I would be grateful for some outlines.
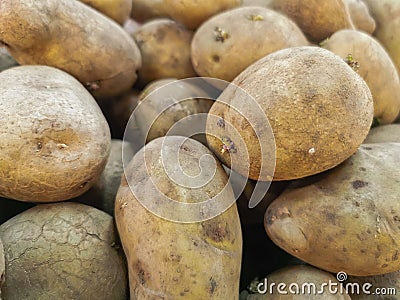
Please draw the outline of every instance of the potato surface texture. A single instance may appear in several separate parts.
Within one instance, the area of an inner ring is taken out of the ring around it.
[[[131,14],[132,6],[132,0],[79,0],[82,2],[94,8],[105,15],[109,17],[121,25],[128,19]]]

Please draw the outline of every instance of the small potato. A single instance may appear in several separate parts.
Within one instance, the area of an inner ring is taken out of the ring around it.
[[[152,19],[163,17],[167,17],[168,15],[166,11],[164,0],[132,0],[132,14],[131,14],[133,19],[139,22],[143,22]]]
[[[139,72],[139,84],[144,85],[156,79],[169,78],[173,77],[179,79],[197,76],[193,68],[190,57],[190,46],[193,33],[185,28],[180,24],[172,20],[164,19],[157,19],[143,25],[132,35],[139,47],[142,58],[142,67]]]
[[[400,153],[400,142],[381,144],[363,144],[356,154],[351,157],[342,164],[329,172],[324,179],[306,187],[284,191],[269,207],[265,215],[265,228],[271,239],[280,247],[291,254],[319,268],[335,273],[342,271],[355,276],[366,276],[390,273],[400,269],[400,262],[398,258],[400,249],[400,216],[399,187],[400,170],[397,165]]]
[[[348,7],[350,16],[354,25],[357,30],[363,31],[370,34],[373,34],[376,28],[376,22],[370,14],[368,7],[363,0],[343,0]]]
[[[89,93],[75,78],[60,70],[45,66],[20,66],[0,72],[0,81],[0,196],[23,201],[40,202],[56,202],[76,197],[87,191],[97,180],[104,168],[110,151],[110,131],[107,123],[97,103]]]
[[[12,57],[9,52],[6,48],[1,48],[0,46],[0,72],[10,68],[18,65],[18,64]]]
[[[22,65],[46,65],[55,67],[71,74],[90,90],[95,97],[100,98],[118,95],[130,89],[137,77],[136,73],[141,64],[140,50],[130,36],[116,23],[93,9],[78,1],[62,0],[55,1],[37,0],[2,0],[0,7],[0,41],[7,45],[7,48],[16,61]]]
[[[245,69],[250,65],[265,56],[280,49],[298,46],[304,46],[308,45],[308,41],[294,22],[284,16],[266,8],[260,7],[240,7],[217,15],[206,21],[196,32],[193,38],[191,48],[191,55],[194,68],[199,76],[219,78],[230,82]]]
[[[361,277],[350,276],[348,281],[354,283],[358,283],[360,287],[360,292],[358,293],[356,292],[351,294],[351,300],[369,300],[373,299],[380,300],[398,300],[399,298],[398,294],[400,290],[400,271],[396,272],[380,275]],[[363,292],[362,287],[369,287],[365,289],[368,293]],[[376,293],[378,288],[379,294]]]
[[[371,92],[374,102],[374,116],[380,124],[388,124],[394,122],[400,111],[400,82],[396,67],[390,57],[380,43],[367,34],[356,30],[341,30],[334,34],[321,45],[325,48],[346,60],[351,65],[355,65],[359,75],[365,80]]]
[[[5,257],[6,274],[4,283],[2,287],[2,296],[8,300],[67,299],[90,299],[121,300],[127,298],[127,277],[126,266],[122,255],[115,246],[116,234],[112,217],[94,208],[79,203],[56,203],[39,205],[20,214],[0,226],[0,238],[3,242]]]
[[[131,14],[132,8],[132,0],[78,0],[94,8],[105,15],[109,17],[121,25],[128,19]]]
[[[376,127],[371,129],[369,133],[364,142],[365,144],[374,143],[400,143],[400,124],[388,124],[390,125],[385,125]]]

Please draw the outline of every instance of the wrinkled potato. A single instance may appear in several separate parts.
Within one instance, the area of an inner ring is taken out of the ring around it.
[[[0,72],[10,68],[18,65],[18,64],[12,57],[6,48],[1,48],[0,46]]]
[[[328,176],[314,184],[299,189],[287,190],[276,199],[269,207],[265,215],[265,227],[268,234],[275,243],[289,253],[319,268],[335,273],[342,271],[350,275],[365,276],[389,273],[400,269],[399,251],[400,247],[400,231],[399,218],[400,204],[398,200],[399,190],[398,179],[400,175],[397,164],[400,153],[400,143],[387,143],[385,144],[365,144],[361,146],[357,153],[336,168],[330,171]]]
[[[387,125],[379,126],[371,129],[369,133],[364,142],[365,144],[372,143],[400,143],[400,124],[389,124]]]
[[[172,20],[166,19],[157,19],[143,25],[132,35],[137,43],[141,52],[142,60],[142,67],[138,73],[140,85],[144,85],[156,79],[169,78],[173,77],[179,79],[197,76],[193,68],[190,57],[190,46],[193,33],[185,28],[180,24]]]
[[[127,280],[126,267],[122,256],[115,246],[116,234],[112,217],[94,208],[77,203],[41,204],[18,215],[0,226],[0,238],[3,242],[5,255],[6,273],[5,280],[2,290],[3,297],[8,300],[33,299],[92,299],[117,300],[126,299],[127,291]]]
[[[308,176],[325,171],[341,163],[355,152],[368,133],[373,119],[373,100],[368,87],[362,78],[353,71],[341,58],[326,50],[315,47],[296,47],[278,51],[260,60],[245,70],[233,81],[233,85],[226,88],[211,109],[208,116],[206,133],[209,146],[222,162],[240,174],[255,180],[270,181],[273,174],[275,180],[290,180]],[[274,166],[276,156],[275,174],[269,173]],[[268,121],[271,126],[269,130]]]
[[[265,56],[280,49],[298,46],[304,46],[308,45],[308,41],[296,24],[286,17],[266,8],[260,7],[240,7],[217,15],[206,21],[196,32],[193,38],[191,48],[191,54],[193,65],[198,75],[206,77],[214,77],[228,81],[232,81],[241,72],[250,65]]]
[[[349,12],[351,18],[355,28],[365,32],[371,34],[375,31],[376,25],[375,21],[371,15],[367,6],[364,1],[360,0],[344,0],[345,4],[348,6]]]
[[[117,195],[115,214],[117,226],[128,262],[131,298],[140,300],[161,298],[170,299],[238,299],[242,240],[240,223],[233,192],[227,181],[226,173],[207,148],[198,142],[184,137],[170,136],[152,141],[139,151],[131,161],[127,168]],[[183,209],[183,203],[195,205],[201,202],[208,201],[219,194],[217,206],[223,203],[234,203],[226,210],[209,211],[217,208],[207,204],[201,209]],[[161,208],[163,214],[167,211],[175,221],[183,219],[187,222],[202,217],[205,212],[217,214],[214,218],[199,222],[191,223],[172,222],[151,212]],[[176,164],[181,165],[183,173],[174,172],[176,181],[166,174],[165,168],[171,170],[176,168]],[[163,195],[180,204],[178,209],[169,209]],[[166,151],[166,159],[160,159],[161,151]],[[179,157],[176,163],[170,157],[175,155]],[[208,181],[203,185],[199,182]],[[215,173],[209,173],[214,169]]]
[[[166,12],[165,3],[164,5],[164,0],[132,0],[132,18],[139,22],[143,22],[147,20],[152,19],[163,17],[167,17],[168,15]]]
[[[136,73],[141,64],[140,50],[130,36],[117,24],[79,1],[60,0],[56,1],[32,0],[3,0],[0,7],[0,41],[7,45],[8,50],[17,62],[23,65],[49,65],[63,70],[71,74],[89,89],[95,97],[104,97],[117,95],[129,89],[134,83],[137,77]]]
[[[380,124],[388,124],[393,122],[399,114],[400,108],[400,82],[398,73],[394,64],[390,57],[380,43],[367,34],[356,30],[341,30],[332,35],[328,40],[323,43],[324,48],[331,51],[346,60],[351,65],[357,64],[356,69],[358,73],[367,83],[373,97],[374,103],[374,116]]]
[[[306,1],[300,0],[272,0],[271,7],[272,8],[286,15],[295,21],[309,39],[314,42],[319,42],[330,36],[335,32],[339,30],[348,28],[352,29],[354,27],[351,20],[350,15],[344,0],[326,0],[322,1],[316,0],[310,0]]]
[[[112,19],[118,23],[122,25],[128,19],[131,14],[132,6],[132,0],[79,0],[82,2],[94,8]]]
[[[110,149],[110,131],[107,123],[97,103],[89,93],[75,78],[60,70],[45,66],[20,66],[0,72],[0,81],[0,196],[18,200],[36,202],[54,202],[74,198],[86,192],[97,180],[104,168]]]
[[[348,281],[354,283],[358,283],[360,287],[360,292],[358,293],[356,292],[351,294],[352,300],[369,300],[373,299],[382,300],[399,300],[398,292],[400,291],[400,271],[391,273],[380,275],[361,277],[350,276]],[[363,287],[368,293],[364,293],[362,289]],[[377,288],[379,288],[379,294],[377,294]]]
[[[221,12],[238,6],[241,4],[241,0],[228,0],[210,1],[202,0],[204,1],[182,0],[164,0],[164,7],[165,11],[169,17],[183,24],[190,29],[194,29],[198,28],[201,24],[212,16]]]

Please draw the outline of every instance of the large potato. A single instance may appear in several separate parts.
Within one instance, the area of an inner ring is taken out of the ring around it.
[[[5,255],[6,275],[2,291],[4,299],[12,300],[31,299],[90,299],[119,300],[126,299],[127,289],[126,267],[122,256],[115,246],[116,234],[112,217],[94,208],[79,203],[60,203],[39,205],[20,214],[0,226],[0,238],[3,242]]]
[[[12,57],[7,49],[3,47],[2,49],[0,46],[0,72],[5,70],[14,66],[17,66],[18,64]]]
[[[132,18],[138,21],[138,22],[142,22],[150,19],[169,16],[166,12],[165,3],[164,5],[164,0],[132,0]]]
[[[240,222],[235,204],[220,214],[223,210],[212,211],[217,208],[208,205],[199,211],[197,205],[219,194],[217,206],[234,202],[233,192],[227,181],[227,177],[221,165],[217,163],[208,149],[198,142],[182,137],[170,136],[152,141],[138,152],[125,170],[125,176],[118,191],[115,210],[116,222],[128,263],[130,282],[131,298],[139,300],[146,299],[238,299],[242,240]],[[204,217],[203,213],[219,215],[209,220],[193,223],[174,222],[181,219],[187,222]],[[152,213],[158,209],[165,215],[166,211],[175,221],[170,221]],[[171,210],[166,205],[171,202],[164,199],[163,195],[169,197],[173,203],[179,203],[179,208]],[[167,175],[165,167],[173,172],[173,178]],[[172,171],[180,166],[184,173]],[[189,205],[194,208],[183,209]],[[175,162],[173,158],[177,158],[180,162]],[[166,151],[164,157],[162,151]]]
[[[232,81],[237,75],[250,65],[265,56],[280,49],[298,46],[304,46],[308,45],[308,41],[294,22],[282,15],[266,8],[260,7],[240,7],[235,9],[219,14],[206,21],[196,32],[192,41],[191,50],[191,54],[193,65],[198,75],[206,77],[214,77],[228,81]]]
[[[371,94],[364,80],[351,69],[341,58],[326,50],[315,47],[297,47],[278,51],[260,60],[241,73],[233,82],[236,86],[232,85],[225,89],[211,109],[207,122],[207,139],[210,147],[223,163],[229,166],[238,173],[251,179],[267,181],[271,180],[269,171],[273,166],[275,154],[276,160],[274,180],[287,180],[305,177],[330,169],[342,162],[355,152],[367,135],[373,119],[373,102]],[[268,120],[272,129],[272,133],[268,127]],[[224,150],[227,146],[234,151]],[[273,142],[275,138],[276,155]]]
[[[364,1],[360,0],[345,0],[344,2],[348,7],[351,18],[355,28],[357,28],[357,29],[365,32],[371,34],[375,31],[376,25],[376,23],[372,16],[371,16],[368,8]]]
[[[89,89],[97,97],[104,97],[119,94],[129,89],[134,83],[137,77],[136,73],[141,64],[140,50],[130,36],[117,24],[93,9],[78,1],[62,0],[56,1],[34,0],[2,0],[0,7],[0,41],[6,44],[11,54],[18,63],[25,65],[49,65],[63,70],[71,74]]]
[[[352,300],[368,300],[372,299],[383,300],[398,300],[399,298],[398,292],[400,291],[400,271],[391,273],[380,275],[361,277],[350,276],[348,281],[354,283],[358,283],[359,289],[352,293],[351,296]],[[368,293],[363,292],[363,287],[366,292]]]
[[[128,19],[131,14],[132,6],[132,0],[79,0],[82,2],[92,7],[114,20],[121,25]]]
[[[346,60],[349,60],[349,54],[351,60],[358,63],[358,73],[367,83],[373,97],[374,103],[374,117],[378,120],[380,124],[385,124],[392,123],[398,116],[400,109],[400,82],[398,73],[394,64],[390,57],[380,43],[367,34],[356,30],[341,30],[332,35],[327,41],[323,43],[323,47],[331,51]]]
[[[390,125],[385,125],[376,127],[371,129],[369,133],[364,142],[365,143],[400,143],[400,124],[388,124]]]
[[[24,201],[53,202],[69,199],[81,195],[91,187],[104,169],[110,149],[110,133],[108,125],[98,105],[86,89],[74,78],[68,74],[55,68],[43,66],[20,66],[0,72],[0,196]]]
[[[335,273],[343,271],[350,275],[365,276],[389,273],[400,269],[400,216],[399,187],[400,170],[397,165],[400,153],[400,143],[388,143],[386,144],[365,144],[361,146],[357,153],[333,170],[323,179],[311,185],[299,189],[287,190],[270,205],[265,216],[265,227],[270,238],[279,246],[291,254],[317,267]]]

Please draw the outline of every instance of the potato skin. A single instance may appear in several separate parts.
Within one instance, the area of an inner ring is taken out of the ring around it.
[[[82,2],[94,8],[105,15],[109,17],[121,25],[128,19],[131,14],[132,8],[132,0],[79,0]]]
[[[160,152],[163,141],[169,147],[176,144],[180,145],[179,155],[183,168],[192,175],[199,170],[198,159],[203,155],[213,155],[207,148],[194,140],[188,139],[182,144],[185,138],[169,136],[152,141],[138,152],[128,166],[118,192],[115,210],[116,223],[128,262],[130,282],[131,298],[139,300],[146,299],[238,299],[242,240],[239,218],[235,204],[216,217],[207,221],[192,223],[182,223],[172,222],[161,218],[148,211],[135,197],[128,184],[141,186],[139,195],[155,202],[164,201],[158,195],[152,181],[161,192],[176,201],[187,203],[202,202],[216,195],[227,182],[226,174],[219,163],[211,181],[199,189],[185,188],[174,183],[166,174],[160,158]],[[231,201],[233,193],[229,187],[223,199]],[[148,169],[143,162],[145,154],[146,160],[152,167]],[[169,165],[170,159],[163,162]]]
[[[400,261],[398,257],[400,244],[399,213],[400,209],[398,185],[399,171],[397,164],[400,151],[400,143],[388,143],[386,144],[365,144],[361,146],[357,153],[336,168],[330,171],[327,177],[309,186],[286,191],[271,204],[265,214],[265,227],[268,234],[275,243],[289,253],[319,268],[335,273],[342,271],[350,275],[365,276],[389,273],[400,269]]]
[[[109,215],[94,208],[79,203],[56,203],[39,205],[20,214],[0,226],[0,237],[3,241],[6,261],[6,279],[2,289],[2,293],[5,299],[15,300],[26,299],[92,299],[117,300],[126,299],[127,289],[126,267],[123,258],[115,247],[116,237],[113,220]]]
[[[222,162],[243,176],[247,176],[247,168],[249,167],[249,179],[269,181],[267,170],[261,168],[262,163],[272,164],[271,160],[276,155],[276,163],[274,180],[288,180],[301,178],[325,171],[341,163],[356,151],[367,135],[373,119],[373,100],[367,85],[341,58],[326,50],[315,47],[297,47],[278,51],[260,60],[241,73],[232,83],[239,87],[229,86],[221,95],[211,109],[207,121],[207,140],[210,147]],[[224,137],[228,137],[236,146],[236,153],[221,152]],[[268,118],[273,133],[265,137],[257,136],[251,126],[261,131],[267,131],[265,118]],[[223,128],[215,121],[216,117],[225,120],[225,124],[233,124]],[[265,146],[265,154],[261,153],[260,144]],[[244,93],[254,97],[255,103],[250,105],[251,98]],[[275,138],[276,153],[272,143]],[[238,112],[229,106],[240,108]]]
[[[60,70],[45,66],[20,66],[0,72],[0,176],[2,183],[0,187],[0,196],[17,200],[37,202],[55,202],[73,198],[82,194],[92,186],[103,170],[109,154],[111,141],[109,127],[99,107],[91,95],[75,78]]]
[[[140,67],[141,63],[140,51],[135,43],[125,31],[114,22],[96,11],[77,1],[62,0],[58,1],[32,0],[3,0],[0,9],[0,29],[0,41],[6,44],[8,49],[17,62],[23,65],[49,65],[65,71],[71,74],[90,90],[95,97],[100,98],[117,95],[129,89],[134,83],[137,77],[136,72]]]
[[[363,31],[372,35],[376,28],[376,23],[371,15],[367,6],[364,1],[360,0],[343,0],[348,7],[349,13],[355,28],[361,31]]]
[[[326,41],[322,45],[325,49],[329,50],[346,60],[350,53],[354,60],[359,63],[358,73],[366,82],[371,92],[374,102],[374,117],[378,120],[380,124],[388,124],[394,122],[400,111],[400,82],[396,67],[390,57],[380,43],[367,34],[356,30],[342,30],[335,33]]]
[[[372,143],[400,143],[400,124],[387,124],[389,125],[384,125],[373,128],[370,131],[363,143],[367,144]]]
[[[265,56],[280,49],[298,46],[304,46],[308,45],[308,41],[295,23],[286,17],[278,13],[263,7],[240,7],[222,13],[215,16],[206,21],[196,32],[193,38],[191,48],[191,55],[194,68],[199,76],[219,78],[230,82],[241,72],[253,63]]]
[[[150,1],[146,0],[132,0],[132,18],[139,22],[143,22],[150,19],[158,18],[163,17],[167,17],[168,15],[166,11],[165,5],[163,0],[154,0]]]

